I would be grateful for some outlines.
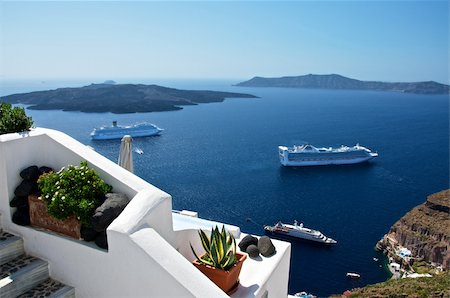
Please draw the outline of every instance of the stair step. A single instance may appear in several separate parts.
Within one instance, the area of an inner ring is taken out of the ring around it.
[[[0,234],[0,265],[4,264],[24,254],[23,243],[22,238],[16,236],[2,231]]]
[[[0,266],[0,297],[16,297],[28,291],[48,279],[49,275],[48,267],[48,263],[42,260],[29,256],[23,255]]]
[[[75,289],[72,287],[63,284],[57,281],[53,280],[49,278],[45,281],[17,298],[75,298]]]

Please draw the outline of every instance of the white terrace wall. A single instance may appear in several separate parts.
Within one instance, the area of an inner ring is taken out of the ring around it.
[[[0,135],[0,201],[1,223],[3,229],[23,237],[26,253],[49,261],[50,274],[53,278],[75,287],[77,297],[202,297],[227,297],[175,249],[176,237],[172,227],[171,196],[156,188],[63,133],[46,129],[36,129],[26,134],[16,134]],[[14,189],[20,182],[19,171],[31,165],[48,166],[58,169],[69,164],[78,164],[82,160],[87,160],[90,165],[95,168],[103,179],[114,187],[114,191],[127,194],[132,200],[127,207],[107,230],[109,250],[105,251],[88,244],[30,228],[19,226],[11,222],[11,215],[14,209],[9,207],[9,201],[14,195]]]

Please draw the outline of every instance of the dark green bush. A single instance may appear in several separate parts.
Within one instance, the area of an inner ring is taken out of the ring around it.
[[[4,102],[0,102],[0,134],[5,134],[9,133],[22,132],[30,129],[33,124],[32,118],[27,116],[23,108],[17,107],[12,108],[11,104]]]
[[[106,193],[111,191],[112,187],[104,182],[93,169],[89,168],[86,161],[82,161],[79,166],[70,166],[63,168],[58,172],[53,172],[44,174],[39,178],[38,183],[42,198],[47,204],[48,212],[57,219],[63,220],[73,215],[84,225],[88,227],[91,225],[91,218],[96,208],[102,203],[102,199]]]

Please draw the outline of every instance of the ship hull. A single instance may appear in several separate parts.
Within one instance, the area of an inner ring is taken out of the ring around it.
[[[303,225],[299,226],[296,225],[294,226],[280,223],[274,226],[264,226],[265,233],[270,233],[275,235],[289,238],[293,238],[302,240],[306,240],[328,245],[334,244],[338,243],[334,240],[324,235],[319,231],[314,230],[307,228],[303,228]],[[281,228],[279,225],[281,224]]]
[[[92,134],[91,137],[94,140],[103,140],[120,139],[125,135],[129,135],[132,137],[145,137],[159,135],[161,131],[159,130],[154,130],[156,131],[147,132],[143,131],[142,132],[138,132],[134,131],[132,132],[121,131],[120,134]]]
[[[313,241],[313,242],[322,244],[327,245],[331,245],[335,243],[330,243],[323,241],[323,240],[312,237],[298,233],[288,232],[280,232],[265,230],[266,233],[288,238],[292,238],[302,240],[309,241]],[[281,238],[279,239],[283,239],[285,238]]]
[[[300,167],[305,166],[343,165],[348,164],[355,164],[368,161],[378,156],[378,153],[371,152],[368,148],[358,145],[351,147],[343,146],[339,148],[319,148],[309,145],[296,146],[292,147],[278,146],[280,163],[284,166],[296,166]]]
[[[370,160],[374,158],[374,156],[369,156],[367,157],[358,158],[346,159],[337,159],[329,160],[307,161],[290,161],[282,159],[280,159],[281,164],[284,166],[311,166],[332,165],[336,165],[355,164],[365,162]]]
[[[104,126],[93,130],[90,135],[93,140],[102,140],[121,139],[123,136],[128,135],[134,138],[139,137],[143,137],[154,136],[159,134],[164,130],[154,125],[149,123],[143,123],[137,124],[130,126],[119,126],[116,121],[113,121],[113,126]]]

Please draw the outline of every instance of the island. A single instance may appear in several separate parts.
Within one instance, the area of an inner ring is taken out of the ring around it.
[[[246,81],[236,84],[236,86],[247,87],[275,87],[298,88],[334,89],[372,90],[381,91],[391,91],[421,94],[450,94],[450,86],[432,81],[416,82],[406,83],[408,82],[392,82],[370,81],[363,81],[346,77],[336,74],[323,75],[311,74],[307,75],[299,76],[290,76],[274,78],[256,77]]]
[[[227,92],[200,90],[183,90],[155,85],[133,84],[116,84],[112,81],[105,81],[105,83],[99,84],[92,84],[87,86],[76,88],[59,88],[54,90],[38,91],[28,93],[16,94],[1,97],[0,101],[8,102],[12,104],[23,104],[28,105],[27,109],[44,110],[54,110],[92,112],[98,113],[109,112],[119,114],[125,113],[150,112],[180,110],[182,106],[224,101],[227,98],[257,98],[256,96],[248,94]]]

